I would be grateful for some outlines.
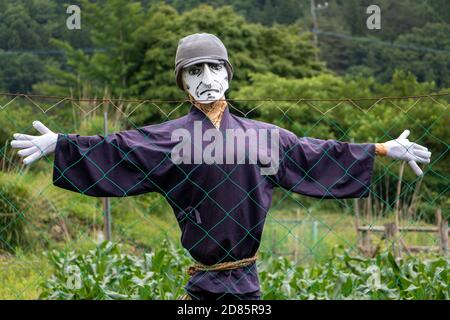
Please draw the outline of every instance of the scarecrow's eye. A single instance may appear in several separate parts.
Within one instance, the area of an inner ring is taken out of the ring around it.
[[[223,65],[221,64],[210,64],[209,67],[213,70],[218,71],[222,69]]]
[[[190,76],[191,75],[196,75],[200,74],[201,70],[199,67],[193,67],[191,68],[190,68],[188,72]]]

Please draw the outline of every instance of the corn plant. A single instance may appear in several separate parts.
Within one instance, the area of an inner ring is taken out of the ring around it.
[[[449,259],[445,257],[423,257],[411,256],[397,261],[390,252],[383,252],[373,259],[353,255],[341,248],[335,252],[329,261],[311,266],[296,265],[287,258],[274,256],[263,252],[258,266],[264,299],[450,299]],[[186,252],[165,241],[156,252],[139,256],[123,253],[117,244],[106,242],[85,254],[78,254],[74,252],[53,251],[49,254],[50,260],[54,267],[54,274],[42,284],[41,298],[46,299],[175,299],[183,293],[183,285],[187,282],[186,269],[190,262]]]
[[[43,290],[40,297],[48,299],[175,299],[185,291],[182,286],[187,281],[184,269],[188,261],[182,250],[166,243],[162,244],[161,249],[154,253],[144,254],[140,256],[130,255],[122,253],[119,245],[108,242],[104,242],[86,254],[78,254],[74,252],[53,251],[48,254],[55,271],[53,275],[42,284]]]

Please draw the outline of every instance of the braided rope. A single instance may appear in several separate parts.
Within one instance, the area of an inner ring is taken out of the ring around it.
[[[254,263],[257,259],[257,254],[256,256],[235,261],[231,261],[227,262],[219,263],[212,265],[205,265],[197,263],[189,267],[187,271],[188,275],[192,276],[198,272],[203,271],[223,271],[236,269],[248,266]],[[192,297],[188,294],[182,294],[177,300],[192,300]]]
[[[248,266],[252,264],[257,260],[257,256],[256,255],[250,258],[246,258],[241,260],[225,262],[212,265],[208,266],[209,265],[198,264],[198,263],[193,265],[188,268],[187,273],[191,276],[200,271],[220,271],[231,270],[240,268]]]

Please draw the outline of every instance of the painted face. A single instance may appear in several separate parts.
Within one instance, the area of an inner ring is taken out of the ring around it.
[[[218,64],[212,63],[201,63],[182,69],[182,78],[186,89],[196,101],[204,103],[209,103],[222,98],[224,94],[229,88],[228,75],[226,68],[223,63]]]

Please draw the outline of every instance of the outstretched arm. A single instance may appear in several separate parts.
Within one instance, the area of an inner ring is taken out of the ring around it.
[[[30,164],[42,157],[54,152],[55,156],[53,171],[53,184],[62,188],[92,196],[105,197],[120,197],[139,194],[154,191],[158,191],[157,187],[160,182],[167,163],[165,146],[160,144],[156,140],[151,138],[148,131],[139,129],[119,132],[104,137],[99,135],[91,136],[81,136],[77,134],[57,134],[45,127],[42,123],[35,121],[32,125],[43,135],[33,136],[18,134],[14,134],[15,140],[10,144],[15,148],[20,148],[19,155],[25,157],[24,163]]]
[[[281,144],[280,167],[274,179],[276,185],[297,193],[309,196],[323,198],[356,198],[368,196],[372,177],[374,160],[376,155],[386,155],[393,158],[407,161],[417,174],[423,174],[416,162],[429,163],[431,154],[425,147],[410,142],[407,138],[409,131],[405,131],[399,138],[382,144],[364,143],[350,143],[331,140],[325,140],[296,136],[292,133],[282,135]]]
[[[290,133],[282,142],[279,169],[275,179],[278,185],[290,191],[308,196],[320,198],[354,198],[365,197],[369,194],[375,156],[375,144],[362,144],[342,142],[333,140],[324,140],[306,137],[298,137]]]

